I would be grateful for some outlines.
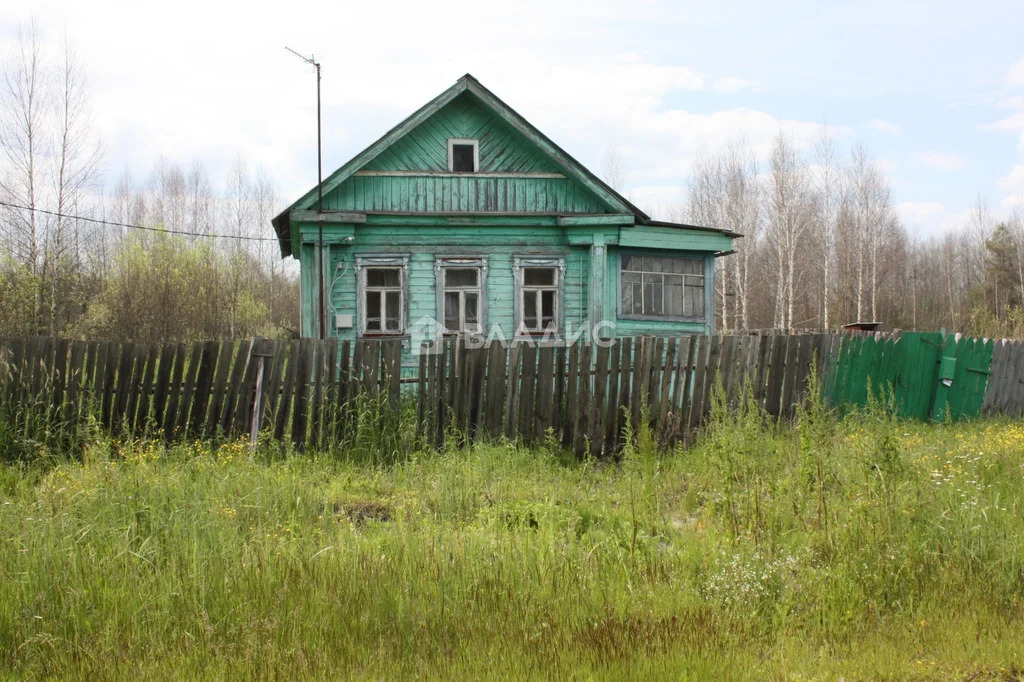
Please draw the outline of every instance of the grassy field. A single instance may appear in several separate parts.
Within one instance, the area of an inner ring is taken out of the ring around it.
[[[718,416],[694,448],[658,454],[644,432],[620,463],[570,460],[553,447],[527,450],[508,443],[402,456],[387,466],[354,463],[342,453],[298,457],[264,445],[252,459],[243,445],[117,443],[97,437],[88,444],[79,463],[44,454],[34,461],[0,465],[0,676],[122,678],[329,678],[823,679],[1020,679],[1024,669],[1024,424],[1004,422],[926,425],[900,423],[875,410],[838,420],[814,411],[802,415],[798,426],[777,429],[752,412]]]

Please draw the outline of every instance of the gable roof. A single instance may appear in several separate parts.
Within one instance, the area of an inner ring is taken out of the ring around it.
[[[467,92],[538,147],[563,169],[567,176],[574,179],[599,198],[612,212],[634,214],[637,224],[647,224],[652,221],[646,214],[580,163],[485,87],[468,72],[453,85],[398,124],[322,181],[322,193],[328,194],[402,138],[457,97]],[[294,210],[315,209],[318,192],[315,186],[271,221],[279,239],[282,257],[291,255],[290,213]],[[739,235],[712,228],[707,228],[733,236]],[[682,225],[676,227],[692,227]]]

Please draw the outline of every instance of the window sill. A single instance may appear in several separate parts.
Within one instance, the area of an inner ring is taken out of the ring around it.
[[[676,316],[633,315],[619,314],[616,319],[622,320],[654,322],[679,323],[688,323],[707,324],[708,320],[706,316],[686,316],[682,317]]]
[[[367,334],[365,333],[356,337],[357,339],[363,341],[386,340],[408,340],[411,336],[407,333],[380,333],[372,334],[374,333]]]

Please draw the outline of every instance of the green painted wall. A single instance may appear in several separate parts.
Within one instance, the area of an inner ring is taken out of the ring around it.
[[[479,172],[527,173],[558,172],[564,170],[518,133],[514,128],[468,93],[463,93],[441,109],[365,166],[362,170],[379,171],[424,171],[447,172],[447,139],[452,138],[479,139]]]
[[[445,228],[360,226],[351,246],[331,245],[331,277],[328,317],[332,320],[335,313],[356,315],[357,277],[355,257],[386,254],[409,255],[408,322],[412,324],[425,317],[437,318],[435,258],[446,256],[466,256],[487,258],[485,320],[488,327],[498,324],[506,335],[514,330],[514,293],[513,257],[550,255],[564,258],[566,267],[563,294],[563,328],[576,328],[586,321],[589,260],[587,248],[567,246],[563,228],[551,227],[529,229],[503,227],[451,229]],[[314,335],[315,309],[303,316],[303,335]],[[340,339],[356,339],[360,321],[356,319],[351,329],[334,330]],[[418,331],[409,339],[416,346],[427,339]]]
[[[550,256],[565,258],[561,329],[570,336],[603,320],[615,321],[615,329],[601,332],[615,335],[705,333],[713,332],[714,253],[732,249],[732,239],[715,231],[643,225],[644,217],[597,183],[574,162],[495,103],[488,104],[467,90],[422,118],[357,168],[353,160],[323,198],[326,269],[322,277],[328,295],[325,315],[330,331],[342,339],[355,339],[360,330],[356,257],[382,255],[409,257],[406,317],[408,352],[406,366],[417,362],[411,350],[427,339],[417,321],[438,318],[435,261],[440,255],[485,258],[487,262],[484,321],[487,331],[498,325],[506,337],[515,331],[516,290],[513,257]],[[617,320],[620,252],[625,249],[652,253],[681,252],[705,258],[706,319],[689,321]],[[317,215],[305,204],[289,213],[292,251],[301,259],[302,335],[317,334],[318,300]],[[448,140],[454,138],[478,140],[479,165],[476,173],[448,173]],[[335,314],[353,315],[352,328],[335,329]]]
[[[531,142],[469,94],[465,92],[422,123],[336,188],[324,195],[324,211],[466,212],[579,213],[600,213],[610,211],[604,202],[580,184],[564,176],[562,169]],[[448,138],[478,139],[479,165],[478,174],[454,174],[447,172]]]
[[[513,334],[516,291],[513,270],[514,256],[555,256],[565,258],[562,330],[571,334],[592,327],[593,321],[607,320],[615,323],[614,331],[605,328],[602,333],[614,335],[712,333],[713,325],[706,321],[627,320],[618,318],[619,258],[623,249],[615,244],[620,234],[647,229],[642,227],[618,229],[544,226],[409,226],[365,224],[353,226],[324,226],[329,256],[326,283],[328,328],[341,339],[355,340],[360,326],[357,301],[358,283],[355,261],[357,256],[396,255],[409,256],[407,324],[413,331],[407,336],[410,349],[429,339],[415,323],[423,318],[437,319],[435,258],[447,256],[482,257],[487,261],[485,323],[487,330],[497,325],[506,336]],[[302,247],[303,336],[314,336],[318,304],[315,278],[316,248],[308,225],[302,232],[311,238]],[[705,307],[709,320],[712,316],[714,277],[713,256],[691,251],[658,249],[648,253],[681,253],[705,257]],[[334,320],[337,313],[354,315],[352,328],[334,329]],[[592,245],[596,235],[597,241],[610,241],[599,255]],[[412,352],[404,358],[407,365],[416,363]],[[351,233],[352,242],[341,241]],[[687,244],[684,233],[678,243]],[[635,246],[626,250],[637,254]]]

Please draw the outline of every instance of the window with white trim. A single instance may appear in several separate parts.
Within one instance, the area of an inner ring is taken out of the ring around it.
[[[522,335],[558,335],[561,330],[562,287],[564,262],[560,259],[532,259],[525,258],[514,261],[517,274],[518,333]]]
[[[704,260],[700,258],[672,256],[651,256],[622,253],[620,279],[620,309],[623,316],[659,318],[701,318],[705,315]]]
[[[403,256],[386,257],[356,257],[359,276],[359,307],[362,334],[366,336],[400,335],[405,333],[406,315],[407,258]]]
[[[452,258],[438,260],[438,286],[441,292],[440,303],[440,317],[446,334],[483,334],[483,322],[485,297],[484,286],[486,267],[481,259],[467,258]]]
[[[448,170],[452,172],[463,172],[470,173],[477,172],[479,165],[479,149],[477,139],[449,138],[448,143]]]

